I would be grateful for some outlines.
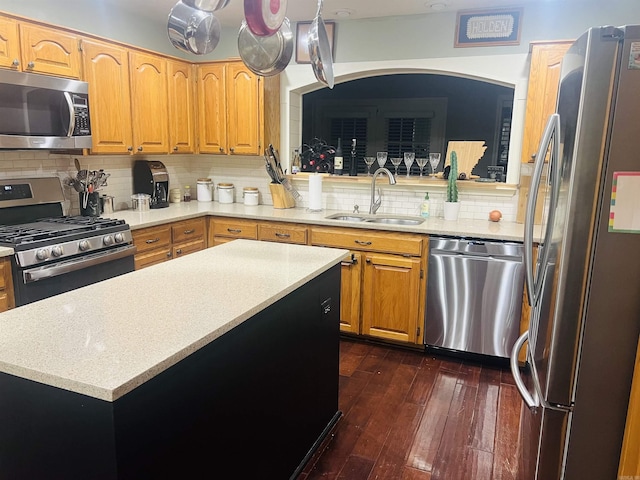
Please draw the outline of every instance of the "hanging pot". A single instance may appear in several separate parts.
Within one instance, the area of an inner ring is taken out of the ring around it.
[[[171,42],[175,47],[181,50],[199,55],[207,54],[214,50],[220,39],[221,26],[218,20],[212,13],[198,9],[178,1],[171,10],[168,19],[168,35]]]
[[[182,0],[182,3],[194,8],[205,11],[212,12],[223,8],[227,6],[230,0]]]
[[[308,49],[312,67],[317,80],[329,87],[331,90],[334,86],[334,78],[332,54],[328,36],[324,22],[321,15],[323,0],[318,0],[318,7],[317,14],[310,27],[308,35]]]
[[[246,21],[249,28],[256,36],[267,36],[275,34],[280,28],[286,15],[287,4],[287,0],[244,0],[244,9]]]
[[[254,73],[261,76],[271,76],[276,75],[283,71],[289,63],[293,54],[294,44],[292,30],[291,31],[289,20],[285,18],[280,28],[275,34],[268,36],[257,36],[249,29],[246,21],[243,21],[238,35],[238,48],[240,56],[247,67]]]

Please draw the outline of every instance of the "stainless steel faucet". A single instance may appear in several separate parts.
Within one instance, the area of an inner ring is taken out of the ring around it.
[[[379,208],[382,200],[381,197],[380,189],[377,190],[378,200],[375,199],[376,189],[376,179],[381,173],[385,173],[388,177],[390,186],[396,184],[396,180],[393,174],[387,169],[385,167],[377,169],[372,178],[371,185],[371,193],[369,214],[375,214]]]

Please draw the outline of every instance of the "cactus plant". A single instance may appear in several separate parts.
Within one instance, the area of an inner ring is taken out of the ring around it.
[[[450,169],[448,177],[447,190],[447,202],[458,202],[458,195],[457,180],[458,174],[457,155],[455,151],[452,151],[450,158]]]

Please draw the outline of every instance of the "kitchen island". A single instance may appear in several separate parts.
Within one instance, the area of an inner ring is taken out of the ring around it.
[[[340,295],[340,263],[347,253],[343,250],[240,240],[11,310],[0,316],[0,478],[90,478],[95,479],[233,477],[256,474],[263,478],[288,478],[295,475],[317,443],[338,419],[338,319]]]

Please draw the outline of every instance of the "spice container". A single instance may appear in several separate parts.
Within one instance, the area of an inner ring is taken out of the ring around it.
[[[259,204],[259,193],[258,188],[254,187],[244,187],[243,190],[244,206],[254,206]]]
[[[191,200],[191,193],[190,186],[188,185],[185,186],[185,191],[183,197],[183,201],[186,202],[190,202]]]
[[[170,203],[180,203],[182,200],[182,192],[180,188],[172,188],[171,190],[170,188],[169,199]]]
[[[199,178],[197,181],[197,200],[201,202],[211,202],[213,199],[213,186],[211,178]]]
[[[219,203],[227,204],[234,203],[234,185],[230,183],[218,183],[217,187],[218,191],[218,199]]]

